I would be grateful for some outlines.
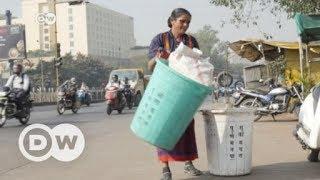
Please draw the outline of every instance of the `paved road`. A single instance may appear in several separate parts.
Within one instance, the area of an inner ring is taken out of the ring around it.
[[[154,148],[138,139],[129,131],[129,126],[134,112],[127,110],[122,115],[114,114],[111,116],[106,116],[104,104],[95,104],[91,107],[81,109],[79,113],[74,115],[69,112],[62,116],[58,116],[53,106],[36,107],[32,114],[32,119],[30,123],[42,123],[53,127],[61,123],[70,123],[75,125],[81,129],[84,134],[86,141],[86,146],[83,154],[75,161],[68,163],[60,162],[52,158],[41,163],[31,162],[25,159],[19,151],[17,143],[19,135],[24,127],[14,120],[10,121],[4,128],[0,129],[0,180],[69,180],[73,179],[80,180],[86,180],[90,179],[99,180],[159,180],[161,168],[156,158]],[[273,122],[267,119],[263,121],[254,124],[253,161],[253,170],[251,175],[235,178],[226,178],[206,175],[195,178],[189,177],[183,174],[183,164],[179,163],[172,164],[172,168],[174,179],[195,180],[223,179],[278,180],[278,179],[299,180],[303,179],[307,180],[320,179],[320,164],[306,162],[307,152],[302,150],[296,140],[291,136],[291,132],[297,121],[290,121],[287,115],[277,122]],[[201,116],[197,114],[196,119],[196,131],[200,158],[194,163],[199,169],[206,171],[207,166],[203,124]]]

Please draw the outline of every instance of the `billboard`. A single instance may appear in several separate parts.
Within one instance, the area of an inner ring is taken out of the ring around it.
[[[21,59],[26,59],[26,54],[25,33],[25,27],[22,25],[11,25],[7,26],[0,26],[0,60],[5,60],[14,59],[12,60]]]

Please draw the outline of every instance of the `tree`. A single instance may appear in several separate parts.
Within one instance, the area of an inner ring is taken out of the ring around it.
[[[217,38],[218,31],[214,30],[211,26],[207,25],[206,25],[201,29],[199,30],[195,33],[193,35],[197,40],[199,44],[200,48],[203,53],[205,57],[210,57],[210,61],[214,66],[217,71],[220,71],[225,70],[226,66],[226,61],[228,49],[228,42],[226,42],[220,41],[218,37]],[[230,69],[229,67],[230,72],[234,73],[235,74],[241,74],[242,72],[243,65],[239,64],[230,64]]]
[[[278,17],[277,23],[281,29],[281,21],[279,13],[285,12],[287,14],[288,18],[292,18],[296,13],[302,13],[306,14],[315,13],[319,13],[320,9],[320,1],[316,0],[210,0],[210,3],[217,6],[221,6],[229,8],[233,11],[233,16],[230,21],[237,26],[244,24],[248,26],[254,25],[258,25],[257,19],[259,19],[260,15],[267,11],[271,12],[277,19]]]
[[[35,50],[33,51],[31,50],[27,52],[27,56],[30,58],[41,57],[50,57],[54,56],[54,51],[46,51],[42,50],[38,49],[40,50]]]
[[[209,56],[210,57],[214,52],[214,47],[220,43],[220,41],[217,36],[218,32],[219,31],[214,30],[210,25],[205,25],[202,29],[198,30],[194,35],[198,42],[200,47],[205,56]]]
[[[131,57],[130,56],[131,63],[126,67],[129,68],[142,68],[144,72],[144,74],[151,74],[151,73],[148,69],[147,65],[149,60],[147,54],[143,55],[139,55]]]
[[[60,69],[60,77],[62,82],[75,76],[79,83],[84,82],[90,87],[99,87],[108,80],[110,72],[111,72],[112,68],[106,65],[101,61],[97,59],[91,57],[87,57],[79,54],[75,58],[70,54],[68,54],[63,57],[63,63]],[[49,62],[42,61],[45,81],[50,81],[51,87],[56,84],[55,67],[53,61]],[[41,87],[41,63],[34,69],[28,70],[27,72],[30,76],[34,87]]]

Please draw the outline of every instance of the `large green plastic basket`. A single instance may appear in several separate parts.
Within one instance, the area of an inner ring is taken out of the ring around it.
[[[168,150],[172,150],[183,134],[193,118],[197,110],[201,105],[207,96],[212,90],[211,88],[200,84],[176,72],[172,69],[168,67],[166,61],[157,61],[156,67],[148,85],[144,95],[136,112],[131,125],[131,130],[139,137],[145,141],[160,148]]]

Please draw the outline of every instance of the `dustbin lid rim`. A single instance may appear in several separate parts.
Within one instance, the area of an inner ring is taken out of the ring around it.
[[[203,110],[201,111],[208,112],[215,114],[219,114],[234,113],[253,113],[257,110],[253,108],[225,108],[223,109],[217,109],[207,110]]]

